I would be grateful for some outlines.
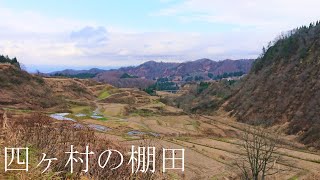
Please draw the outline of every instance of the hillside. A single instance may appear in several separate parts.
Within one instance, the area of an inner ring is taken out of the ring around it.
[[[225,101],[231,95],[233,90],[235,86],[235,83],[231,83],[231,81],[223,80],[225,81],[214,82],[208,83],[204,82],[198,83],[190,83],[183,85],[177,93],[173,95],[168,93],[164,93],[158,92],[160,96],[163,103],[178,107],[189,113],[206,114],[213,114]]]
[[[12,59],[7,56],[1,55],[0,56],[0,63],[3,64],[11,64],[15,66],[20,69],[20,63],[18,62],[16,57],[12,58]]]
[[[84,102],[93,100],[95,97],[94,92],[87,87],[89,87],[93,85],[97,85],[98,83],[92,80],[73,79],[65,78],[44,78],[45,84],[50,87],[54,94],[58,96],[63,96],[65,99],[70,100],[75,100]]]
[[[65,102],[62,97],[55,96],[53,92],[50,87],[46,85],[45,81],[40,77],[33,75],[31,75],[15,66],[7,64],[0,64],[0,106],[13,107],[17,108],[30,109],[39,109],[48,108],[56,106],[64,106]]]
[[[70,103],[77,103],[81,101],[82,104],[89,103],[87,102],[95,98],[94,92],[88,89],[88,85],[92,84],[96,85],[98,83],[91,80],[84,80],[56,78],[45,78],[35,75],[30,74],[22,70],[14,65],[6,64],[0,64],[0,107],[27,109],[34,110],[51,109],[54,111],[58,111],[61,109],[66,109]]]
[[[163,103],[158,96],[152,96],[135,88],[116,88],[110,85],[96,82],[90,79],[83,79],[55,77],[45,78],[35,75],[31,75],[12,65],[0,65],[1,89],[1,101],[5,95],[10,95],[7,100],[20,101],[10,104],[0,103],[0,147],[23,147],[27,144],[32,150],[30,154],[30,166],[31,172],[20,172],[17,176],[14,172],[0,173],[0,179],[40,179],[66,179],[70,178],[69,168],[64,166],[68,161],[65,154],[73,144],[79,152],[85,152],[85,147],[89,145],[92,152],[104,152],[106,146],[119,150],[124,156],[124,161],[129,162],[130,156],[129,151],[132,146],[148,147],[156,147],[157,157],[161,157],[164,147],[185,149],[185,164],[186,170],[182,172],[173,170],[166,173],[161,172],[161,163],[156,164],[159,173],[153,174],[151,178],[147,173],[138,172],[136,179],[180,179],[211,179],[217,177],[221,179],[237,179],[241,174],[233,162],[246,154],[241,144],[244,133],[252,127],[248,124],[237,122],[219,107],[231,93],[234,84],[226,80],[185,84],[177,94],[163,92],[177,97],[173,102],[178,108]],[[282,147],[276,151],[276,156],[281,155],[276,168],[289,169],[269,177],[271,179],[319,179],[320,157],[318,153],[310,151],[303,145],[282,134],[279,139]],[[126,163],[114,173],[102,169],[93,163],[90,167],[90,173],[83,173],[83,165],[76,166],[73,172],[75,179],[124,179],[132,177],[130,164]],[[52,163],[50,171],[42,173],[46,165],[37,166],[43,152],[60,160],[61,164]],[[110,169],[120,157],[111,160],[112,164],[106,168]],[[136,77],[126,75],[121,79],[137,79]],[[4,172],[4,164],[3,160],[0,164],[0,171]],[[43,106],[41,101],[50,102],[50,106]],[[92,162],[98,162],[97,156],[92,156]],[[210,112],[215,112],[210,115],[203,115]],[[189,114],[194,111],[199,114]]]
[[[320,90],[320,23],[312,24],[308,27],[304,26],[289,32],[287,35],[279,37],[277,41],[272,45],[254,62],[252,70],[241,86],[229,101],[226,107],[239,121],[255,124],[272,125],[285,125],[288,134],[299,134],[299,140],[304,143],[312,146],[320,148]]]

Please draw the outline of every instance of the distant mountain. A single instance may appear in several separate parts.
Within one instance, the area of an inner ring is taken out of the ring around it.
[[[171,76],[182,76],[180,77],[194,76],[198,75],[207,78],[209,74],[217,75],[232,72],[240,72],[249,73],[253,61],[252,59],[232,60],[215,61],[208,59],[198,59],[200,60],[186,62],[182,63],[169,63],[161,62],[149,61],[140,65],[136,67],[131,67],[121,68],[117,71],[119,71],[140,77],[148,79],[154,79]]]
[[[170,77],[169,80],[178,81],[184,82],[184,81],[197,79],[206,80],[212,79],[215,76],[221,75],[225,73],[241,72],[245,74],[249,72],[253,61],[252,59],[231,60],[215,61],[208,59],[199,59],[199,60],[180,63],[159,62],[151,61],[146,62],[138,66],[134,66],[124,67],[118,69],[108,70],[103,70],[95,68],[88,70],[74,70],[70,69],[49,73],[49,75],[54,76],[62,76],[76,78],[93,78],[98,81],[108,83],[118,87],[135,87],[144,88],[155,82],[158,78]]]
[[[148,79],[152,79],[157,78],[164,77],[172,75],[172,69],[173,69],[179,65],[181,63],[173,63],[161,62],[149,61],[135,67],[129,67],[121,68],[117,71],[123,72],[140,77]]]
[[[124,88],[142,88],[142,89],[146,88],[154,83],[154,81],[152,80],[142,78],[134,77],[127,78],[123,76],[127,74],[118,70],[109,70],[111,71],[106,71],[102,73],[97,74],[94,78],[96,81],[107,83],[117,87]]]
[[[214,75],[218,75],[231,72],[240,72],[248,73],[250,70],[253,61],[252,59],[232,60],[226,59],[228,60],[218,61],[213,61],[209,59],[201,59],[199,60],[182,63],[174,69],[173,70],[173,74],[175,75],[184,76],[190,74],[200,74],[198,73],[206,74],[210,73]]]
[[[65,70],[52,72],[47,75],[54,76],[60,76],[76,78],[92,78],[96,76],[96,75],[105,71],[107,70],[104,70],[96,68],[91,68],[93,69],[85,70],[79,70],[67,69]]]

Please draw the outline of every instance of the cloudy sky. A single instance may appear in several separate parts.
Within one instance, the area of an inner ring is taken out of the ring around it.
[[[107,68],[131,65],[136,65],[149,60],[177,62],[206,58],[217,60],[227,59],[254,58],[260,54],[262,47],[281,33],[294,28],[320,19],[320,0],[264,0],[137,0],[133,1],[117,0],[48,0],[44,1],[38,0],[21,1],[17,0],[0,0],[0,54],[15,56],[30,70],[50,71],[72,67],[76,69],[95,67]]]

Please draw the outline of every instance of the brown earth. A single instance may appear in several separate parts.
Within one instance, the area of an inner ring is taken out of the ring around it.
[[[226,104],[226,110],[231,111],[234,116],[240,121],[252,124],[262,124],[268,126],[288,124],[286,131],[289,134],[299,135],[300,141],[310,146],[320,148],[320,100],[320,80],[320,55],[319,51],[320,43],[320,23],[316,25],[310,25],[310,27],[302,27],[290,32],[288,36],[281,37],[271,46],[254,62],[252,70],[240,87],[228,101]]]
[[[104,132],[95,131],[96,136],[102,139],[112,141],[118,144],[120,148],[130,149],[131,145],[145,145],[144,141],[150,141],[149,145],[153,145],[159,148],[185,148],[185,172],[177,171],[170,171],[165,174],[165,179],[239,179],[239,171],[233,164],[234,159],[245,154],[240,147],[241,141],[239,137],[250,125],[238,122],[222,109],[217,110],[213,115],[208,116],[188,114],[177,108],[169,106],[160,102],[160,98],[156,96],[151,96],[136,89],[118,89],[106,84],[96,83],[84,80],[70,79],[53,79],[49,78],[44,80],[44,84],[42,88],[47,86],[52,94],[52,97],[63,96],[68,102],[67,106],[61,112],[72,112],[69,117],[73,118],[78,122],[74,122],[84,126],[91,125],[99,125],[107,127],[112,129]],[[310,149],[297,141],[297,136],[287,136],[281,129],[284,127],[273,127],[266,130],[271,134],[276,134],[281,140],[279,145],[279,149],[276,153],[281,155],[284,159],[276,163],[278,168],[287,168],[287,171],[267,178],[270,179],[316,179],[320,178],[320,153],[314,149]],[[32,112],[28,111],[18,104],[13,104],[14,109],[10,108],[6,110],[8,114],[9,122],[29,116]],[[30,75],[30,79],[19,86],[26,86],[31,89],[27,84],[35,83],[37,77]],[[42,115],[47,116],[52,113],[50,108],[42,108]],[[57,121],[50,119],[57,123],[73,125],[73,122],[67,121]],[[94,112],[104,117],[100,119],[95,119],[91,117]],[[36,99],[39,97],[26,94],[25,98]],[[80,92],[75,89],[69,88],[71,85],[82,89]],[[76,117],[80,113],[85,114],[85,117]],[[132,130],[141,133],[131,135]],[[12,100],[16,100],[15,96],[8,96]],[[0,118],[5,111],[0,110]],[[8,81],[12,84],[7,88],[13,88],[12,81]],[[54,131],[48,131],[46,136],[50,136],[48,135]],[[2,107],[9,107],[3,104]],[[87,138],[93,141],[94,139]],[[0,172],[0,177],[3,176]]]

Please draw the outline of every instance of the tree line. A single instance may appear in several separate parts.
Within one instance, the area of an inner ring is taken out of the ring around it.
[[[2,64],[6,63],[11,64],[19,68],[20,70],[20,64],[17,59],[16,57],[12,58],[13,59],[9,58],[9,57],[8,55],[4,56],[5,55],[0,55],[0,63],[4,63]]]

